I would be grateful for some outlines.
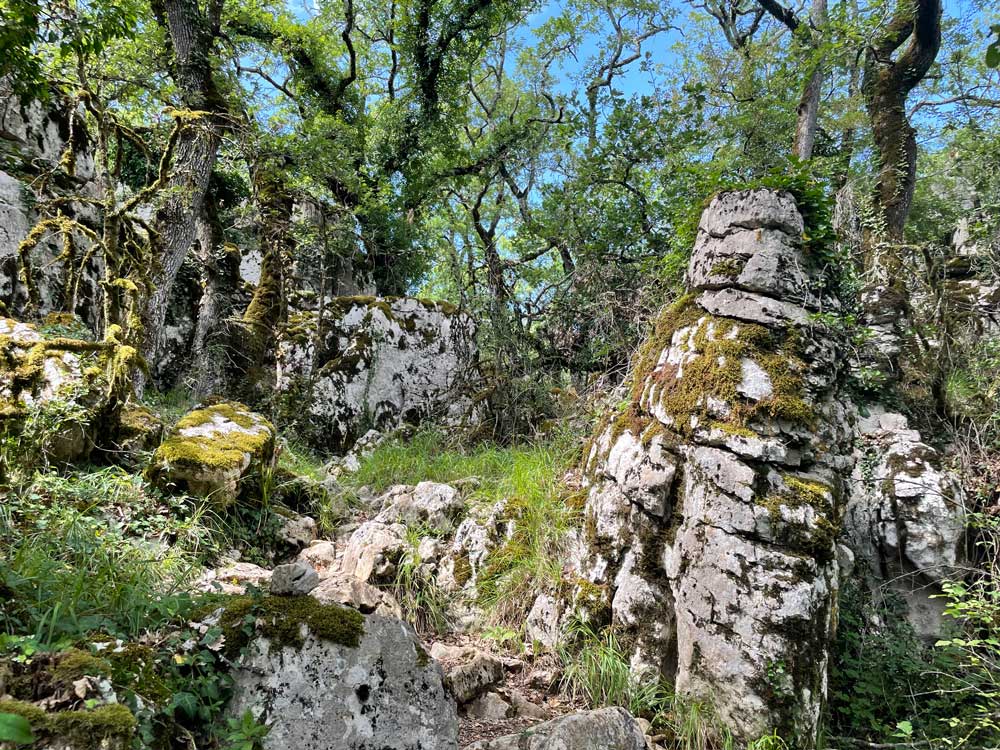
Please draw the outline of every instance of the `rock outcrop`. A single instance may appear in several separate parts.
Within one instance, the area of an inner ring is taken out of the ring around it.
[[[458,750],[456,704],[445,688],[441,667],[426,654],[409,625],[395,618],[374,614],[352,620],[354,626],[335,629],[332,637],[320,637],[303,625],[301,643],[281,646],[273,639],[261,637],[252,642],[236,673],[230,715],[239,716],[248,710],[271,729],[262,742],[266,750],[374,750],[388,747],[397,750]]]
[[[20,277],[19,245],[37,223],[39,203],[59,198],[61,214],[91,229],[100,230],[100,216],[88,201],[100,198],[92,149],[83,124],[82,111],[58,100],[52,105],[43,105],[37,102],[23,103],[16,97],[0,90],[0,258],[0,299],[9,314],[22,316],[28,304],[28,291]],[[29,254],[38,296],[36,314],[43,316],[51,312],[71,308],[92,328],[97,323],[102,295],[99,284],[103,271],[101,258],[91,259],[76,279],[77,289],[67,288],[67,277],[61,263],[54,262],[65,252],[64,237],[54,226],[43,233]],[[76,257],[85,258],[91,241],[79,230],[69,232]],[[58,172],[54,179],[38,179],[47,172]],[[0,80],[0,88],[8,85]]]
[[[645,750],[647,746],[644,734],[635,719],[622,708],[613,707],[563,716],[535,726],[514,735],[476,742],[468,746],[467,750]]]
[[[866,575],[876,595],[891,590],[905,599],[909,621],[918,635],[934,639],[942,634],[944,600],[935,596],[941,594],[941,582],[955,575],[965,561],[966,543],[966,520],[964,495],[960,483],[942,467],[942,457],[939,452],[922,441],[920,433],[910,429],[904,416],[874,406],[869,416],[859,420],[860,455],[854,470],[845,520],[846,539],[859,560],[866,564],[859,572]]]
[[[64,332],[58,322],[63,318],[50,316],[46,319],[53,325],[37,326],[0,316],[0,422],[11,430],[25,433],[24,458],[33,450],[40,450],[46,460],[64,462],[85,458],[98,440],[94,429],[100,424],[114,432],[116,415],[110,413],[108,367],[113,360],[115,345],[82,338],[71,338],[58,334]]]
[[[843,513],[844,481],[851,468],[849,411],[841,400],[841,360],[835,335],[812,321],[809,314],[838,304],[825,290],[819,261],[804,239],[804,222],[791,194],[764,189],[718,194],[703,214],[688,271],[690,293],[663,312],[634,364],[632,401],[598,430],[588,456],[589,489],[585,512],[585,544],[575,602],[598,623],[609,621],[633,642],[632,665],[635,672],[673,682],[678,693],[709,701],[738,738],[752,739],[776,729],[805,749],[815,742],[826,688],[827,645],[835,624],[838,581],[837,542]]]
[[[473,374],[477,362],[472,319],[447,304],[406,298],[343,297],[334,299],[321,321],[317,312],[302,312],[293,317],[279,345],[277,387],[287,417],[295,423],[297,432],[326,451],[344,452],[370,428],[380,430],[414,422],[431,414],[454,420],[461,419],[472,404],[459,396],[458,386]]]
[[[179,420],[168,437],[154,453],[148,474],[153,481],[168,489],[179,489],[201,497],[211,498],[217,505],[224,506],[234,502],[248,481],[259,479],[261,470],[270,466],[274,456],[275,428],[262,416],[235,402],[225,402],[196,409]]]

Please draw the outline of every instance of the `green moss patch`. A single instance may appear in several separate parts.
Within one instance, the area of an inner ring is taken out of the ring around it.
[[[785,473],[781,477],[784,488],[759,499],[756,503],[767,509],[776,540],[786,544],[794,550],[810,555],[820,562],[829,562],[833,556],[833,547],[840,526],[835,507],[832,488],[821,482]],[[788,521],[782,516],[781,508],[795,509],[810,506],[817,514],[814,525],[807,528],[798,523]]]
[[[34,704],[18,701],[2,700],[0,704],[0,713],[8,713],[21,716],[28,720],[33,730],[43,742],[47,739],[60,739],[78,750],[96,750],[108,741],[116,741],[126,747],[136,731],[137,721],[129,709],[121,704],[105,705],[89,710],[46,712]]]
[[[235,596],[224,601],[220,624],[225,640],[225,653],[231,658],[235,658],[248,645],[255,633],[269,639],[274,647],[281,648],[286,647],[301,648],[305,640],[302,625],[317,638],[353,648],[358,646],[364,633],[364,617],[360,612],[340,605],[324,604],[309,596],[267,596],[260,598],[249,596]]]
[[[161,464],[229,469],[242,466],[247,455],[256,456],[266,453],[266,448],[274,441],[274,430],[270,423],[251,412],[247,407],[236,403],[223,403],[191,411],[178,422],[172,434],[157,450],[154,456],[154,463]],[[187,435],[181,434],[185,429],[202,427],[217,422],[219,417],[240,427],[226,431],[221,427],[204,435]]]
[[[761,325],[744,323],[710,315],[697,305],[690,295],[667,310],[640,352],[633,375],[633,409],[641,411],[641,406],[655,385],[657,401],[674,421],[674,429],[683,434],[691,432],[691,418],[696,417],[703,423],[712,417],[708,409],[708,399],[713,398],[726,402],[733,412],[726,420],[715,419],[711,424],[718,427],[728,424],[733,431],[743,431],[754,418],[766,417],[806,425],[811,424],[814,418],[813,410],[805,400],[804,379],[806,364],[802,359],[799,335],[794,329],[775,331]],[[757,402],[742,397],[737,390],[743,379],[742,364],[744,359],[753,360],[770,378],[773,394]],[[663,351],[670,346],[674,333],[680,329],[695,326],[690,342],[692,358],[682,365],[682,377],[678,378],[678,366],[665,365],[657,369],[657,364]]]

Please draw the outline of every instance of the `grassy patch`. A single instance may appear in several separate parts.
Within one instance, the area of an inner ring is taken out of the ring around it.
[[[501,501],[506,501],[506,515],[515,522],[513,534],[491,557],[478,582],[481,603],[491,612],[495,622],[520,623],[538,592],[554,589],[559,583],[565,559],[564,541],[567,532],[579,523],[580,508],[569,501],[572,494],[561,482],[565,472],[579,460],[579,440],[571,434],[557,434],[548,440],[505,446],[489,443],[461,447],[438,430],[422,430],[408,440],[387,442],[362,461],[358,471],[345,477],[342,481],[349,487],[369,486],[377,495],[395,484],[415,485],[423,480],[455,484],[466,480],[472,488],[466,493],[470,503],[486,507]]]
[[[662,680],[638,677],[631,671],[628,652],[611,628],[596,632],[586,624],[577,622],[572,625],[567,633],[569,646],[565,646],[559,651],[565,667],[563,686],[575,698],[585,700],[591,707],[622,706],[635,716],[646,718],[666,740],[666,746],[678,750],[735,750],[736,744],[731,732],[720,720],[712,706],[704,702],[675,695],[670,685]],[[757,741],[749,745],[759,750],[764,747]]]

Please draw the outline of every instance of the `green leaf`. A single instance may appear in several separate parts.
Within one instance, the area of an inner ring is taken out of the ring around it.
[[[986,66],[993,68],[1000,67],[1000,42],[994,42],[987,48],[986,55]]]
[[[28,744],[34,742],[35,738],[32,732],[30,724],[26,718],[16,715],[4,713],[0,713],[0,741],[18,744]]]

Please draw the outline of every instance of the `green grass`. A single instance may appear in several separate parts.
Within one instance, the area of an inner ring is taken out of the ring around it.
[[[309,448],[292,441],[285,440],[281,442],[278,460],[278,468],[288,473],[309,478],[314,481],[320,482],[326,479],[325,462]]]
[[[557,434],[546,440],[508,446],[486,443],[467,446],[454,443],[440,430],[426,429],[405,440],[384,443],[362,461],[358,471],[343,478],[343,483],[350,488],[370,487],[377,495],[395,484],[414,485],[422,481],[453,483],[468,482],[467,497],[471,504],[486,508],[500,501],[506,501],[506,516],[515,521],[515,532],[500,548],[494,551],[477,584],[481,603],[489,612],[494,623],[520,623],[538,593],[558,587],[565,561],[565,534],[579,523],[580,511],[568,500],[571,494],[561,482],[566,471],[578,461],[579,441],[572,434]]]
[[[51,471],[38,474],[24,490],[8,498],[0,511],[0,585],[6,598],[0,616],[0,632],[29,637],[48,647],[98,631],[132,638],[172,620],[188,603],[188,597],[180,592],[197,569],[198,554],[210,540],[211,532],[205,525],[201,509],[188,498],[162,497],[147,487],[140,478],[113,467],[62,475]]]
[[[622,706],[635,716],[646,718],[665,739],[660,743],[672,750],[736,750],[737,741],[709,702],[674,694],[671,685],[662,680],[637,677],[631,670],[627,650],[611,628],[596,631],[585,623],[575,622],[569,627],[567,643],[559,650],[564,666],[563,688],[575,698],[585,700],[591,707]],[[747,742],[745,750],[787,750],[788,745],[774,733]]]

